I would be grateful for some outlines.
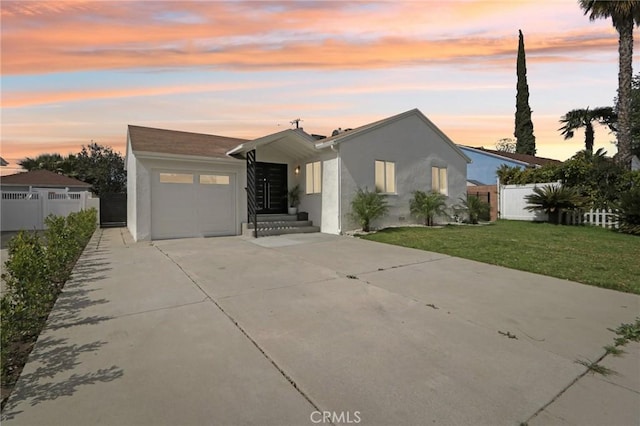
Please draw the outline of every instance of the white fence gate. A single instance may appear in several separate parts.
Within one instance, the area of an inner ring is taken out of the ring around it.
[[[499,211],[501,219],[533,221],[547,221],[549,216],[545,213],[537,211],[530,211],[526,210],[527,204],[525,197],[533,193],[533,188],[548,185],[559,185],[559,183],[556,182],[552,183],[527,184],[523,185],[499,185]]]
[[[70,213],[93,207],[99,206],[97,198],[91,198],[89,192],[69,192],[62,190],[39,190],[30,192],[2,192],[2,196],[0,208],[1,212],[1,231],[34,230],[40,230],[45,228],[44,219],[51,214],[58,216],[66,216]]]

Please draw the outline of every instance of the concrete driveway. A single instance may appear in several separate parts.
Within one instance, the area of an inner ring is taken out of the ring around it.
[[[599,360],[615,335],[606,329],[633,321],[640,311],[640,297],[432,253],[343,237],[315,234],[249,239],[238,237],[160,241],[153,243],[133,243],[125,230],[111,229],[96,233],[59,300],[3,414],[3,425],[52,425],[211,425],[278,425],[333,424],[394,425],[457,424],[465,425],[570,424],[638,424],[640,417],[640,345],[630,345],[622,358],[605,357],[602,363],[615,369],[618,375],[594,376],[575,360]]]

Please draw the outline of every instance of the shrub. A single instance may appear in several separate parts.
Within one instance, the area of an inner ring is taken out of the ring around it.
[[[574,188],[560,185],[546,185],[542,187],[535,187],[532,194],[526,196],[525,199],[528,203],[527,210],[532,211],[542,211],[548,214],[548,223],[559,224],[562,210],[571,210],[580,207],[583,203],[583,199]]]
[[[350,217],[359,224],[364,232],[369,232],[371,222],[376,219],[382,217],[388,213],[388,204],[384,195],[378,192],[379,191],[372,192],[358,188],[354,197],[351,202],[351,208]]]
[[[17,378],[22,364],[26,361],[28,344],[34,342],[43,327],[63,284],[67,280],[75,262],[96,228],[96,209],[91,209],[76,213],[72,213],[65,218],[51,216],[46,219],[47,228],[43,239],[39,234],[22,231],[10,240],[8,247],[8,256],[2,277],[6,284],[6,290],[0,301],[1,329],[2,386],[11,386]]]
[[[634,186],[632,189],[622,194],[620,198],[620,202],[618,208],[617,218],[619,222],[619,230],[622,232],[634,235],[640,235],[640,186]]]
[[[446,212],[446,196],[437,192],[432,191],[428,193],[419,190],[413,192],[413,197],[410,201],[410,213],[419,219],[424,219],[424,224],[431,227],[434,223],[434,218],[437,216],[448,216]]]
[[[463,210],[466,211],[469,218],[469,222],[472,224],[477,224],[480,218],[489,215],[490,211],[490,205],[486,202],[478,197],[473,195],[467,195],[466,199],[462,197],[461,201],[463,206]]]

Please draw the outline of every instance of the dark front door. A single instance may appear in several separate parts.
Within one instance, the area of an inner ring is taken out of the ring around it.
[[[256,162],[256,193],[257,213],[262,214],[276,214],[287,213],[287,164],[266,163]]]

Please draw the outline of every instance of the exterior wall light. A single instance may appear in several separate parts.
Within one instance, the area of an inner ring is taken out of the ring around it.
[[[296,165],[295,171],[295,175],[299,175],[300,173],[300,171],[301,169],[299,165],[297,167]]]

